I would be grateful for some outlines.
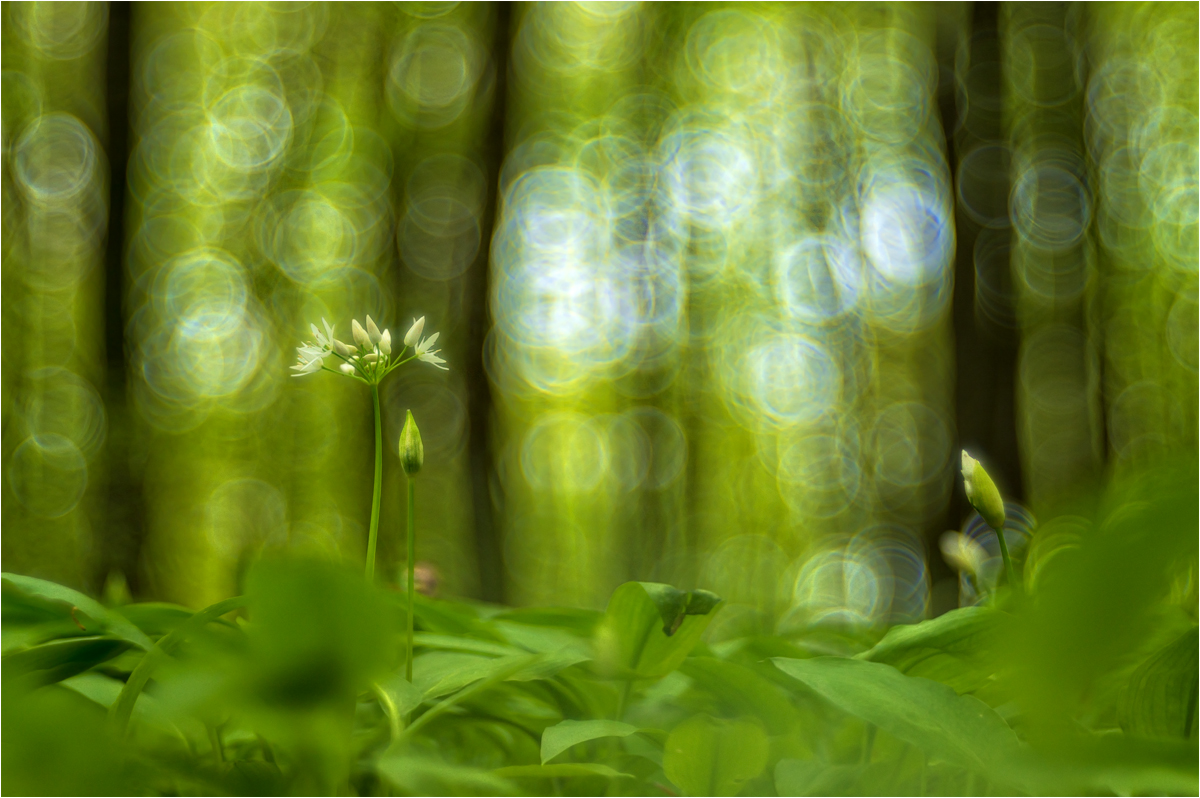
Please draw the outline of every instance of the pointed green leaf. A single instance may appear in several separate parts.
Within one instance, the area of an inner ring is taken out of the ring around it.
[[[960,693],[975,691],[987,683],[995,673],[997,658],[995,654],[998,637],[1011,616],[989,607],[965,607],[948,612],[938,617],[915,624],[893,626],[874,648],[856,656],[856,658],[891,665],[907,675],[939,681],[950,686]]]
[[[116,656],[131,647],[128,641],[106,636],[91,636],[60,639],[3,655],[3,673],[5,680],[20,679],[25,683],[27,678],[37,685],[51,684],[83,672]]]
[[[120,615],[107,609],[97,601],[73,589],[48,581],[12,573],[2,573],[0,577],[9,588],[37,600],[59,606],[68,613],[76,607],[76,618],[89,632],[105,631],[122,638],[147,651],[154,646],[153,641],[135,625]],[[98,624],[99,628],[92,628],[85,619],[90,619],[93,624]]]
[[[592,740],[607,737],[625,737],[638,731],[636,726],[618,721],[601,719],[580,721],[576,720],[565,720],[553,726],[547,727],[543,732],[541,743],[541,760],[543,764],[575,745]]]
[[[776,658],[772,661],[783,672],[800,681],[842,710],[877,726],[890,734],[923,750],[930,755],[969,769],[992,775],[1001,772],[1005,764],[1020,748],[1015,734],[995,711],[973,696],[959,695],[946,685],[926,679],[906,676],[891,666],[847,658],[821,657],[807,660]]]

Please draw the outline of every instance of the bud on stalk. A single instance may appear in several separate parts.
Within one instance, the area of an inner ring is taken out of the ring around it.
[[[406,420],[400,436],[399,453],[401,463],[407,477],[411,480],[419,472],[423,464],[424,457],[421,436],[411,411],[406,412]]]

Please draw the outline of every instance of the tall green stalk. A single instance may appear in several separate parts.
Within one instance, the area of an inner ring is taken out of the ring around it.
[[[407,592],[408,610],[406,664],[406,678],[411,684],[413,677],[414,621],[415,586],[415,515],[414,502],[415,490],[414,481],[410,478],[408,482],[407,546],[408,568],[408,581]]]
[[[408,480],[407,552],[408,562],[408,618],[406,664],[406,678],[412,683],[415,592],[415,488],[414,481],[423,464],[424,454],[419,430],[410,409],[406,414],[406,420],[400,436],[399,452],[401,464]]]
[[[378,388],[377,384],[371,384],[371,388],[374,413],[375,447],[374,478],[371,515],[370,520],[368,546],[365,571],[367,580],[373,582],[377,544],[382,484],[382,440],[381,417]]]

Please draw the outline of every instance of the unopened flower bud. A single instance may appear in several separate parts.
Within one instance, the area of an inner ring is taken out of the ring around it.
[[[390,330],[384,330],[381,338],[378,344],[379,351],[385,356],[389,356],[392,350],[391,345]]]
[[[339,366],[339,370],[343,373],[347,375],[352,375],[356,372],[354,366],[348,363],[344,363]]]
[[[352,321],[352,331],[355,342],[359,348],[370,349],[372,345],[369,334],[356,319]]]
[[[380,330],[368,314],[366,317],[366,329],[371,345],[378,344],[382,337]]]
[[[967,498],[970,503],[980,514],[990,527],[996,530],[1003,529],[1005,518],[1004,503],[995,484],[979,462],[973,458],[964,450],[962,454],[962,470]]]
[[[366,355],[362,357],[363,362],[370,363],[376,362],[379,358],[378,354],[372,353]]]
[[[404,338],[404,343],[406,347],[415,347],[419,340],[425,323],[425,317],[415,320]]]
[[[419,471],[424,463],[423,446],[420,434],[410,409],[406,414],[406,420],[400,435],[399,454],[402,466],[408,478],[413,478]]]
[[[334,338],[331,345],[335,352],[343,357],[351,357],[355,350],[348,345]]]

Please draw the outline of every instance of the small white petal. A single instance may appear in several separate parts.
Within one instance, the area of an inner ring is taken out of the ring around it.
[[[416,348],[416,351],[418,355],[428,351],[438,339],[440,335],[440,332],[432,335],[419,343]]]
[[[438,356],[436,352],[441,350],[434,350],[436,351],[423,353],[418,356],[420,360],[431,364],[440,369],[448,371],[448,367],[441,365],[447,362]]]

